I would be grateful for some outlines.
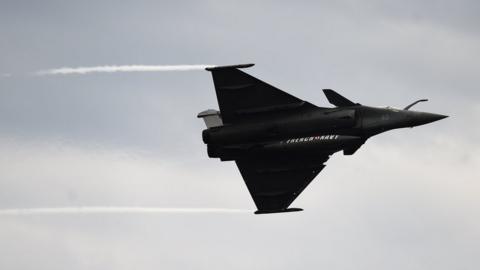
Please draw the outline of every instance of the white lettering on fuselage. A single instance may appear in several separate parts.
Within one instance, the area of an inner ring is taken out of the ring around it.
[[[315,136],[298,138],[294,138],[286,140],[285,143],[289,144],[294,143],[309,142],[313,141],[326,140],[335,140],[339,138],[339,135],[318,135],[320,136]]]

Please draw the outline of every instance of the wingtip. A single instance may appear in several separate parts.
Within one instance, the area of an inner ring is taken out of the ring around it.
[[[294,212],[303,211],[303,209],[299,208],[287,208],[287,209],[269,210],[258,210],[254,212],[256,215],[261,214],[272,214],[277,213]]]
[[[216,66],[204,68],[206,69],[204,70],[211,71],[224,69],[237,68],[247,68],[251,67],[255,65],[254,63],[249,63],[245,64],[230,65],[220,66]]]

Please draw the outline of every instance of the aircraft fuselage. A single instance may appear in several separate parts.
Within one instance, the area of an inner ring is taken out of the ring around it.
[[[204,130],[202,134],[203,140],[208,146],[209,157],[219,158],[223,160],[233,160],[245,154],[255,153],[260,154],[269,154],[283,152],[303,153],[307,155],[313,155],[320,152],[335,152],[345,150],[345,154],[352,154],[348,150],[355,148],[357,149],[370,137],[392,129],[417,126],[435,121],[446,117],[441,115],[414,111],[401,110],[390,108],[378,108],[359,105],[353,107],[337,108],[322,108],[297,112],[293,115],[286,112],[270,116],[263,115],[239,124],[215,127]]]

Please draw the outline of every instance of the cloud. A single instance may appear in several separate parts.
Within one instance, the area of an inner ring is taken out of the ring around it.
[[[53,69],[43,70],[35,72],[35,75],[59,75],[78,74],[101,73],[130,72],[152,72],[175,71],[186,71],[203,70],[208,67],[212,67],[215,65],[118,65],[106,65],[104,66],[82,67],[65,67]]]
[[[13,75],[9,73],[3,73],[2,72],[1,77],[10,77]]]
[[[446,269],[442,264],[468,266],[475,257],[463,251],[468,247],[476,251],[478,244],[473,240],[478,233],[478,182],[476,178],[480,155],[478,146],[473,147],[467,142],[438,135],[419,142],[409,140],[422,133],[404,131],[374,138],[352,156],[334,155],[323,172],[292,205],[307,210],[299,213],[257,216],[252,213],[230,214],[230,209],[252,209],[254,205],[234,164],[208,160],[206,155],[193,161],[148,156],[126,149],[67,143],[50,139],[35,140],[0,137],[0,205],[11,213],[0,216],[0,237],[2,241],[0,269],[11,269],[19,265],[24,269],[62,269],[67,265],[72,269],[86,269],[76,262],[88,261],[98,269],[113,268],[117,269],[148,268],[160,261],[170,269],[198,268],[220,269],[233,263],[240,269],[260,265],[264,268],[289,269],[300,261],[306,265],[326,265],[341,269],[354,268],[359,261],[362,269],[373,269],[379,260],[386,268],[401,269],[404,261]],[[227,215],[209,211],[210,207],[229,210]],[[126,205],[136,207],[75,207],[79,205],[114,206]],[[15,260],[22,254],[33,254],[28,261]],[[285,246],[293,246],[300,241],[296,252],[286,251]],[[204,260],[213,256],[218,256],[213,267]],[[54,266],[45,265],[57,257],[63,260]],[[336,259],[339,252],[352,259],[347,261]],[[156,212],[178,211],[182,214],[150,214]],[[424,261],[439,254],[443,260]],[[319,252],[332,261],[315,256]],[[184,214],[194,207],[195,214]],[[133,217],[119,213],[138,213]],[[225,245],[226,240],[237,244]],[[185,251],[190,255],[185,261]]]
[[[228,209],[253,209],[253,204],[240,176],[235,169],[224,165],[212,172],[207,159],[174,161],[130,149],[109,148],[96,145],[79,145],[53,140],[23,140],[16,138],[0,137],[0,180],[0,209],[20,209],[60,207],[101,206],[154,207],[165,209],[217,208]],[[119,211],[108,208],[108,211]],[[214,193],[211,187],[215,187]]]
[[[170,208],[148,207],[109,207],[103,206],[101,207],[67,207],[45,208],[29,208],[7,209],[0,209],[0,216],[10,215],[11,216],[54,214],[138,214],[161,213],[252,213],[252,210],[240,209],[214,208]]]

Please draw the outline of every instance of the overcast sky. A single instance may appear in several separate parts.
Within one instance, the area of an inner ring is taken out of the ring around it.
[[[480,1],[333,1],[261,1],[121,1],[0,1],[0,209],[91,206],[248,209],[250,213],[80,214],[0,216],[0,269],[369,269],[478,269],[480,265],[480,81]],[[208,159],[200,134],[205,125],[195,115],[206,108],[218,108],[210,73],[198,71],[35,76],[35,72],[52,68],[113,65],[145,65],[232,64],[256,62],[247,72],[316,105],[329,106],[320,89],[335,89],[353,101],[375,106],[403,107],[419,98],[430,98],[429,102],[416,105],[415,109],[449,115],[447,119],[417,128],[392,131],[371,139],[353,156],[333,155],[322,172],[291,206],[304,208],[305,212],[257,216],[252,214],[255,207],[234,163]]]

